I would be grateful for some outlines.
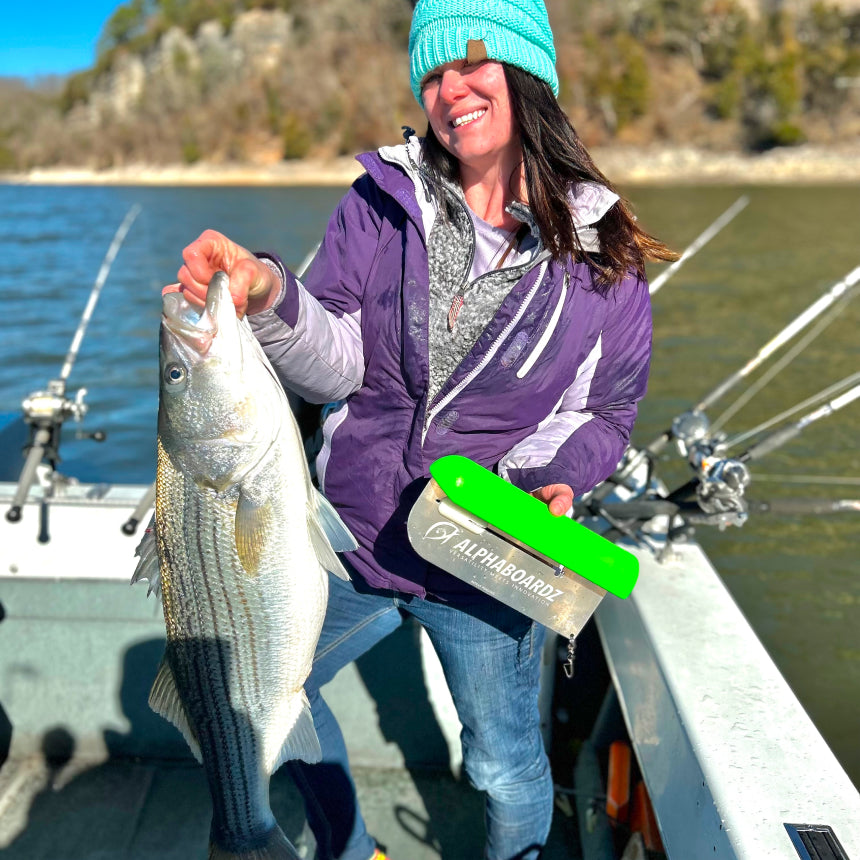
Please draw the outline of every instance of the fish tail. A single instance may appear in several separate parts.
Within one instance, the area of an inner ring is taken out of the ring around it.
[[[257,847],[235,851],[226,849],[219,846],[214,842],[210,842],[208,860],[302,860],[295,848],[277,824],[269,833],[265,842]]]

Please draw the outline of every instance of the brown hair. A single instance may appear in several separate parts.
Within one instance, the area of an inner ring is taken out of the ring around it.
[[[595,275],[595,289],[604,294],[632,270],[644,278],[646,261],[675,261],[679,255],[638,226],[626,200],[620,199],[596,225],[601,247],[600,254],[582,252],[578,241],[569,202],[569,190],[572,184],[585,181],[599,183],[614,191],[613,186],[597,167],[548,85],[526,71],[504,63],[513,114],[519,128],[529,206],[539,228],[544,246],[557,261],[566,257],[587,262]],[[424,145],[425,159],[433,169],[453,182],[459,179],[459,162],[439,143],[428,124]]]

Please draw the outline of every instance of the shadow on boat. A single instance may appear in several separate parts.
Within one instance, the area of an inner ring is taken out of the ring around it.
[[[127,860],[204,860],[213,808],[203,769],[193,759],[178,731],[148,708],[148,696],[166,642],[151,638],[128,647],[122,657],[122,678],[117,693],[128,730],[102,729],[97,738],[76,737],[65,724],[55,725],[30,742],[28,755],[16,755],[9,718],[0,723],[0,741],[14,752],[0,771],[0,856],[5,860],[82,860],[116,858]],[[368,828],[395,858],[471,858],[483,854],[483,796],[456,775],[451,765],[451,748],[429,697],[417,624],[405,624],[356,662],[356,676],[377,713],[379,734],[403,762],[403,767],[358,765],[354,775]],[[305,856],[313,857],[312,836],[309,843],[302,801],[287,768],[283,766],[271,779],[270,800],[277,822]],[[561,860],[579,857],[573,819],[559,810],[546,857]],[[106,751],[101,761],[93,757],[92,750],[100,746]],[[349,689],[338,692],[341,701],[350,699]],[[588,708],[568,710],[582,714]],[[561,765],[569,772],[566,758]]]

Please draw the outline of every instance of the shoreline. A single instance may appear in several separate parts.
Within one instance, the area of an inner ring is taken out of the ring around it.
[[[775,149],[759,155],[734,152],[714,152],[688,147],[594,147],[590,151],[600,169],[615,183],[621,185],[676,184],[799,184],[860,183],[860,145],[828,147],[806,146]],[[0,174],[0,184],[19,185],[243,186],[347,186],[362,173],[362,168],[352,156],[327,160],[311,159],[279,162],[271,165],[202,163],[170,166],[132,165],[104,170],[70,167],[39,168],[23,173]]]

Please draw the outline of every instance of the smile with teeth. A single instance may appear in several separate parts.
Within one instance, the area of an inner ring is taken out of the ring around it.
[[[486,112],[486,108],[479,109],[457,118],[451,121],[451,125],[455,128],[458,128],[475,121],[481,118]]]

